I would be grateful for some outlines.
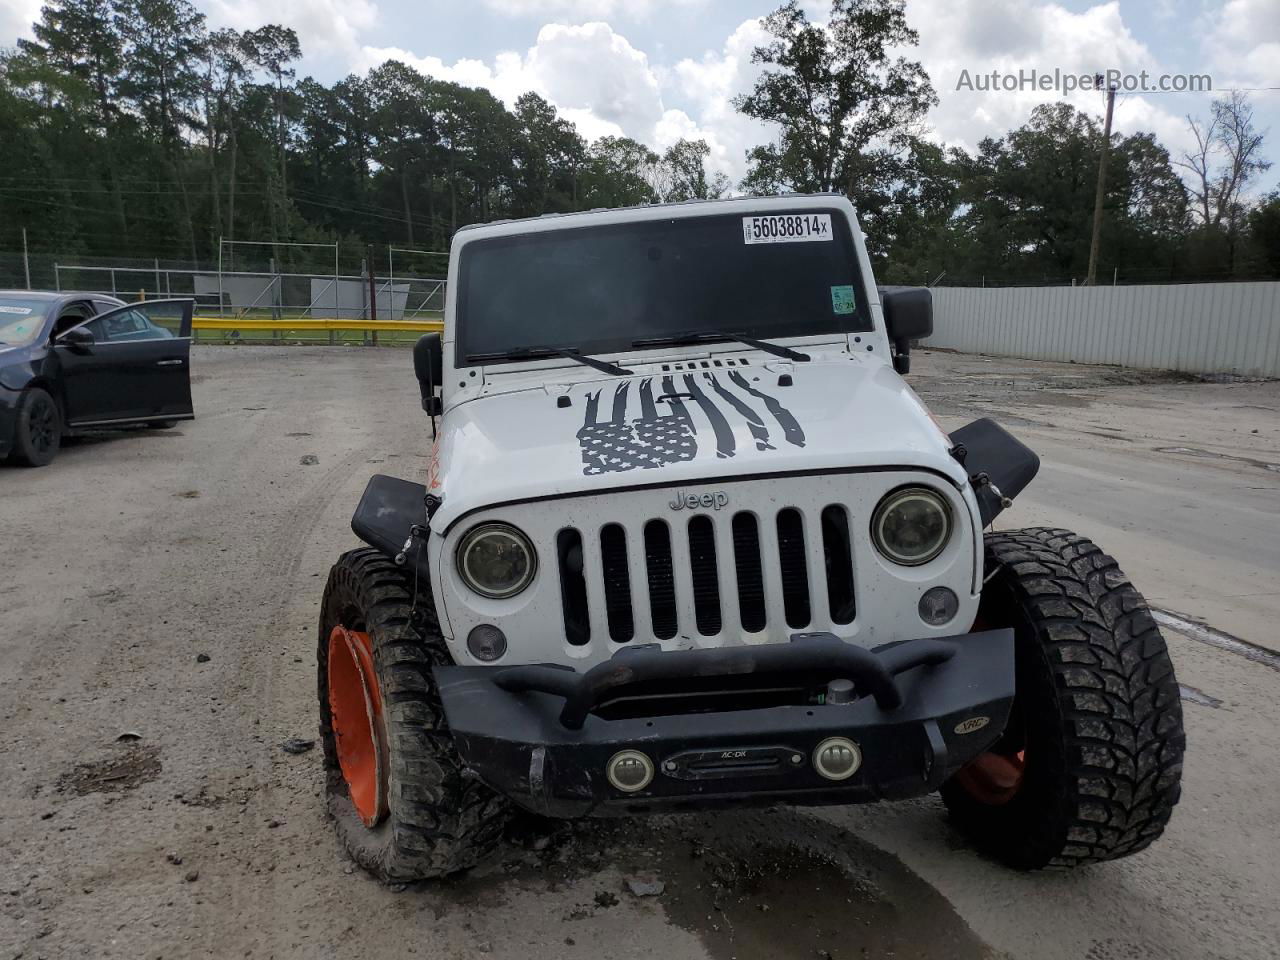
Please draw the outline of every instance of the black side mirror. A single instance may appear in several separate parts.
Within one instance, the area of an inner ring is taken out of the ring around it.
[[[898,288],[881,288],[881,301],[888,334],[894,346],[894,368],[901,375],[910,371],[910,340],[928,337],[933,331],[932,297],[930,289],[923,287],[902,287]]]
[[[88,353],[96,341],[92,332],[81,326],[69,330],[58,338],[57,342],[68,347],[76,353]]]
[[[415,373],[419,383],[423,409],[431,416],[440,415],[442,408],[442,399],[435,394],[436,389],[442,385],[443,371],[443,358],[442,339],[440,333],[427,333],[420,337],[414,348],[414,363]]]

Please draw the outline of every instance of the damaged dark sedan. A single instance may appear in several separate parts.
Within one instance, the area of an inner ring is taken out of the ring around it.
[[[189,368],[193,301],[188,299],[148,301],[129,304],[103,294],[0,290],[0,457],[26,466],[42,466],[53,460],[64,438],[80,430],[140,425],[162,428],[193,417]]]

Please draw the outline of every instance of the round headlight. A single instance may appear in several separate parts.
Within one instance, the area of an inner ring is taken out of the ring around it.
[[[456,556],[459,574],[468,587],[483,596],[495,599],[512,597],[525,589],[532,580],[536,569],[536,554],[528,538],[516,528],[506,524],[492,523],[480,525],[468,532],[459,543]]]
[[[950,507],[940,494],[926,487],[905,487],[891,492],[879,504],[872,518],[872,538],[878,550],[891,561],[905,566],[917,566],[933,560],[945,547],[950,536],[952,524]]]

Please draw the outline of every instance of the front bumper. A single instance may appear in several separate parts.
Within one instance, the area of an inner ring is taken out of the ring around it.
[[[827,634],[797,635],[790,643],[670,652],[647,648],[626,650],[582,675],[562,667],[436,667],[434,671],[448,722],[463,761],[492,788],[536,814],[569,818],[753,804],[839,804],[919,796],[930,792],[998,739],[1007,722],[1014,691],[1013,631],[1005,629],[944,638],[908,641],[868,651]],[[823,689],[833,679],[853,680],[855,698],[846,703],[812,701],[754,708],[663,714],[661,706],[676,692],[712,705],[719,696],[731,700],[764,690]],[[831,781],[818,774],[811,760],[818,744],[833,735],[853,740],[862,754],[862,765],[847,780]],[[644,790],[626,794],[609,783],[605,771],[609,759],[622,749],[643,751],[658,770]],[[627,707],[617,719],[601,716],[620,703]]]

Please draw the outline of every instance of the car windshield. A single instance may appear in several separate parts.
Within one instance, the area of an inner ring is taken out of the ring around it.
[[[665,340],[691,332],[723,331],[770,339],[871,330],[871,319],[848,222],[838,210],[807,209],[746,215],[739,214],[661,219],[569,229],[555,229],[474,241],[462,248],[457,309],[460,365],[499,360],[524,349],[552,343],[587,353],[627,352],[635,340]]]
[[[0,298],[0,347],[19,345],[26,345],[34,341],[40,332],[51,303],[43,300],[4,296]]]

